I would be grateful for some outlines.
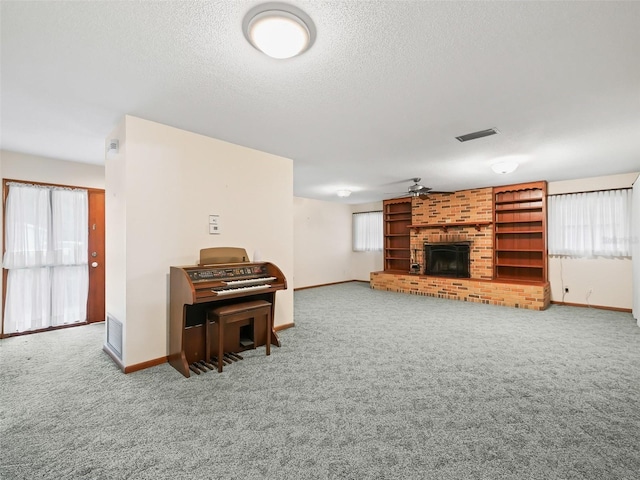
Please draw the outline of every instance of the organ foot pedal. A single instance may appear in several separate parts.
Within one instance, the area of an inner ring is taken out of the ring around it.
[[[217,367],[218,361],[217,357],[213,357],[207,361],[200,361],[194,362],[189,365],[189,370],[193,372],[198,375],[205,373],[209,371],[217,370]],[[242,356],[234,352],[229,352],[223,354],[222,361],[225,365],[229,365],[240,360],[244,360]]]
[[[206,373],[207,371],[216,369],[216,367],[210,363],[205,361],[199,361],[193,363],[189,365],[189,369],[193,372],[199,375],[201,373]]]

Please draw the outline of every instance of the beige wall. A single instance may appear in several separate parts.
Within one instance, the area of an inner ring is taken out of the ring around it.
[[[554,256],[549,256],[548,269],[548,274],[551,287],[551,301],[558,302],[632,309],[632,265],[631,258],[607,258],[603,257],[589,258],[574,258]],[[619,175],[598,177],[548,183],[548,195],[571,193],[586,191],[621,188],[630,188],[637,177],[637,172]],[[564,293],[564,286],[569,287],[569,293]]]
[[[107,311],[123,322],[125,331],[124,364],[128,366],[165,356],[168,352],[168,280],[169,266],[195,264],[200,248],[219,246],[243,246],[251,256],[258,250],[262,259],[276,264],[289,280],[293,279],[293,177],[291,160],[133,117],[127,116],[118,130],[108,138],[120,138],[121,153],[106,162],[107,256],[119,263],[107,268]],[[289,289],[276,294],[276,324],[293,323],[293,281]],[[221,235],[210,235],[208,231],[209,214],[220,214]]]
[[[98,165],[60,160],[7,151],[0,151],[0,159],[2,178],[63,185],[103,189],[105,185],[105,169],[104,165]]]
[[[548,182],[547,195],[552,195],[572,193],[587,191],[595,191],[622,188],[631,188],[635,180],[639,174],[638,172],[632,172],[630,173],[606,176],[595,177],[553,182]]]
[[[295,287],[299,288],[352,280],[351,265],[352,254],[351,247],[351,209],[349,205],[295,197],[294,202],[294,256],[295,260],[294,277]]]
[[[359,212],[382,210],[382,202],[354,205],[343,204],[296,197],[294,201],[294,229],[295,287],[299,288],[355,280],[369,281],[371,271],[383,270],[383,252],[352,252],[352,213]]]
[[[117,156],[105,158],[105,183],[107,187],[105,193],[105,253],[106,259],[105,280],[105,298],[107,314],[123,322],[126,317],[127,294],[126,223],[127,219],[126,200],[127,187],[126,166],[127,150],[126,127],[126,119],[110,134],[109,139],[119,139],[119,152]],[[122,334],[122,342],[123,350],[120,354],[125,355],[124,347],[127,343],[128,335],[123,325]],[[105,331],[105,345],[107,340]]]
[[[58,160],[2,150],[0,154],[0,174],[3,179],[20,180],[34,182],[103,189],[105,184],[105,166]],[[3,212],[0,208],[0,221],[3,225]],[[4,237],[0,241],[0,245],[4,252]],[[0,292],[2,288],[3,278],[0,274]],[[0,302],[4,301],[0,297]]]

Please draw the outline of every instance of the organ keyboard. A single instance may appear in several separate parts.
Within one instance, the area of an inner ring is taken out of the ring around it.
[[[287,289],[286,279],[280,269],[274,264],[267,262],[241,262],[221,264],[203,264],[195,266],[171,266],[170,271],[170,342],[169,363],[186,377],[190,376],[190,365],[210,362],[206,350],[207,341],[217,342],[217,338],[209,338],[212,334],[208,327],[207,315],[212,308],[259,300],[268,301],[271,305],[271,319],[274,318],[275,296],[276,291]],[[266,329],[270,328],[270,343],[280,347],[280,343],[276,333],[273,329],[273,320],[270,325],[253,325],[249,331],[247,320],[224,330],[224,355],[264,345],[267,338]],[[248,343],[246,335],[253,336]]]
[[[222,282],[227,286],[244,285],[267,282],[272,281],[278,279],[272,276],[270,277],[260,277],[252,279],[238,280]]]
[[[257,290],[263,290],[268,288],[272,288],[270,284],[257,284],[259,285],[254,285],[242,287],[236,286],[229,288],[211,289],[215,295],[226,295],[240,293],[246,293]]]

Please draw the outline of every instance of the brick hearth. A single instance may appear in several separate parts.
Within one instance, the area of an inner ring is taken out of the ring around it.
[[[549,283],[539,284],[519,284],[477,279],[459,279],[386,272],[372,272],[370,276],[370,286],[374,289],[390,291],[448,299],[537,310],[543,310],[547,308],[550,302],[550,290]]]

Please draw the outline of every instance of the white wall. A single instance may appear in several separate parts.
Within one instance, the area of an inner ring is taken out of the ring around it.
[[[107,256],[118,263],[107,267],[107,310],[124,323],[125,338],[123,363],[126,367],[168,355],[168,275],[170,266],[195,264],[200,248],[219,246],[243,246],[250,255],[259,250],[262,260],[273,262],[281,269],[289,281],[289,290],[276,293],[276,324],[293,323],[293,172],[291,160],[133,117],[127,115],[119,129],[108,138],[119,138],[121,151],[116,157],[106,161]],[[220,214],[221,235],[208,235],[208,214]],[[124,274],[115,272],[115,268],[123,270]]]
[[[58,160],[3,150],[0,153],[0,172],[3,179],[20,180],[24,181],[103,189],[105,185],[105,166]],[[0,224],[3,224],[3,212],[0,208]],[[2,291],[3,276],[0,274],[0,291]],[[3,242],[5,238],[0,238],[0,246],[4,252]],[[0,302],[4,301],[0,297]]]
[[[351,237],[352,233],[351,212],[351,207],[345,204],[294,197],[294,256],[295,260],[294,279],[296,288],[307,287],[352,280],[352,254]]]
[[[631,309],[633,296],[632,265],[631,258],[607,258],[603,257],[589,258],[572,258],[553,256],[549,256],[548,267],[548,273],[551,289],[551,300],[557,302]],[[571,193],[596,190],[623,188],[630,188],[637,177],[637,173],[625,174],[548,183],[548,195]],[[569,292],[565,294],[563,286],[568,286]]]

